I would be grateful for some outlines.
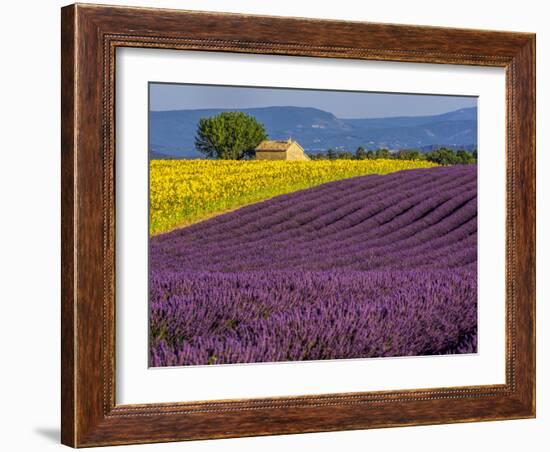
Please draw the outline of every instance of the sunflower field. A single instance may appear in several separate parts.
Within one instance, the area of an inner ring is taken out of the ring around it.
[[[432,167],[437,165],[431,162],[416,160],[329,160],[307,161],[248,161],[226,160],[150,160],[150,235],[156,235],[180,227],[186,226],[225,212],[279,195],[311,187],[332,181],[370,174],[384,174],[407,169]]]

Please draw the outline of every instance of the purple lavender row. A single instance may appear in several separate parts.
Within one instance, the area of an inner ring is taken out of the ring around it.
[[[349,215],[344,215],[333,207],[329,206],[329,210],[341,221],[335,222],[328,218],[330,225],[317,225],[311,235],[312,225],[301,221],[298,226],[285,224],[287,230],[279,232],[272,229],[272,235],[267,234],[270,229],[262,229],[262,237],[258,239],[256,234],[246,234],[246,247],[260,247],[265,243],[276,241],[279,247],[283,247],[287,242],[292,242],[292,248],[303,246],[319,248],[323,242],[331,244],[343,244],[348,238],[353,241],[364,240],[366,234],[393,240],[388,237],[392,232],[398,231],[408,224],[413,224],[420,228],[420,223],[415,220],[419,217],[429,215],[445,203],[454,202],[458,199],[464,200],[464,195],[468,196],[466,201],[476,196],[475,181],[464,186],[460,186],[450,190],[445,190],[441,186],[435,195],[431,195],[424,193],[414,196],[410,196],[406,200],[396,204],[392,204],[392,200],[385,199],[384,202],[364,200],[361,196],[356,202],[357,206]],[[243,248],[242,233],[237,225],[227,224],[223,242],[217,241],[213,238],[209,243],[189,238],[170,242],[171,247],[187,242],[191,245],[186,255],[189,260],[195,255],[204,255],[213,252],[230,254]],[[294,220],[295,225],[300,219],[297,215]],[[315,215],[316,211],[309,211],[308,215]],[[287,217],[288,213],[282,212],[278,214]],[[332,236],[336,236],[335,240],[331,240]],[[321,206],[327,206],[325,201]],[[234,231],[239,231],[237,237]],[[300,238],[299,243],[294,239]],[[280,230],[281,225],[275,229]],[[318,233],[322,228],[322,234]],[[342,203],[338,201],[336,205]]]
[[[369,229],[370,240],[360,234],[355,240],[339,241],[335,239],[320,241],[305,247],[299,236],[295,238],[294,243],[267,242],[261,245],[257,244],[253,246],[244,242],[242,247],[229,253],[206,247],[202,254],[195,254],[196,246],[192,245],[186,248],[189,252],[179,255],[174,255],[172,260],[163,256],[164,264],[171,268],[200,268],[231,271],[238,266],[240,271],[247,265],[252,268],[266,266],[270,267],[277,264],[293,267],[299,265],[299,260],[328,261],[322,257],[326,254],[331,256],[328,263],[340,256],[352,253],[364,253],[363,256],[372,258],[376,255],[387,255],[393,252],[402,252],[405,248],[417,247],[425,243],[434,251],[439,244],[444,245],[449,241],[456,241],[465,233],[474,233],[476,228],[476,214],[477,208],[475,199],[470,199],[457,210],[452,203],[443,211],[452,212],[442,220],[430,226],[424,222],[418,221],[414,229],[403,227],[396,230],[401,234],[393,234],[389,237],[381,232],[378,237]]]
[[[208,246],[223,239],[224,246],[231,243],[239,244],[245,236],[250,243],[257,240],[256,235],[266,238],[272,238],[275,229],[289,229],[293,226],[299,228],[302,235],[306,232],[309,226],[305,220],[293,225],[284,224],[280,217],[295,221],[303,211],[315,220],[324,215],[333,213],[335,209],[349,208],[350,197],[339,198],[328,198],[325,185],[315,188],[295,193],[296,200],[290,203],[290,208],[285,208],[281,203],[280,197],[252,206],[239,209],[238,214],[233,213],[219,216],[225,218],[222,223],[215,222],[216,218],[167,234],[155,237],[155,244],[170,246],[186,241]],[[405,198],[409,203],[417,201],[406,188],[388,190],[384,188],[383,178],[391,176],[377,177],[380,183],[373,195],[358,189],[354,190],[352,195],[359,204],[355,210],[362,207],[362,211],[376,213],[388,206],[394,207],[400,198]],[[464,188],[465,181],[458,177],[443,174],[433,182],[429,184],[425,184],[421,177],[416,181],[414,190],[421,195],[428,196],[430,191],[436,190],[443,191],[445,187],[444,179],[449,176],[457,189]],[[346,181],[354,186],[367,183],[373,176],[350,179]],[[315,207],[310,206],[300,200],[306,195],[315,197]],[[475,182],[475,173],[468,167],[467,176]],[[271,214],[265,212],[266,206],[271,208]],[[284,195],[286,204],[291,195]],[[324,184],[333,188],[336,183]],[[321,222],[316,229],[324,226]],[[341,180],[337,187],[342,187]],[[426,174],[425,169],[421,175]]]
[[[256,272],[236,274],[191,273],[185,275],[167,272],[154,273],[152,277],[151,326],[152,337],[150,359],[152,366],[196,365],[206,364],[336,359],[445,354],[458,352],[467,353],[476,352],[476,271],[413,271],[390,272]]]
[[[250,238],[251,234],[267,234],[275,227],[280,227],[284,230],[289,228],[280,221],[281,213],[292,219],[305,211],[313,220],[334,210],[332,203],[336,203],[339,208],[346,208],[353,199],[362,201],[363,205],[367,205],[376,200],[386,201],[389,205],[393,205],[400,199],[407,199],[420,188],[424,191],[435,189],[443,189],[448,182],[459,188],[468,180],[475,180],[475,172],[469,167],[446,168],[436,168],[436,173],[424,169],[402,171],[385,176],[363,176],[325,184],[315,188],[284,195],[240,209],[238,215],[228,214],[219,216],[196,225],[155,237],[157,242],[169,244],[187,237],[196,242],[203,240],[207,243],[222,237],[226,242],[232,237],[227,237],[227,231],[233,229]],[[305,226],[302,220],[300,227]]]
[[[477,210],[475,194],[475,185],[470,184],[443,193],[443,198],[439,197],[440,192],[431,190],[425,200],[409,207],[403,205],[401,210],[405,209],[406,213],[398,214],[399,210],[393,210],[393,218],[387,216],[383,219],[378,218],[362,220],[359,228],[353,219],[346,225],[342,225],[341,234],[335,236],[326,232],[327,226],[311,241],[298,232],[292,237],[285,240],[274,237],[255,242],[247,235],[241,236],[240,245],[229,249],[225,247],[225,240],[213,241],[208,245],[185,238],[170,241],[169,246],[164,242],[157,243],[154,237],[151,242],[151,261],[154,266],[160,264],[165,268],[180,269],[201,269],[213,271],[238,271],[275,266],[300,267],[306,262],[313,262],[313,266],[308,268],[314,269],[316,264],[322,264],[322,268],[327,268],[332,261],[349,254],[359,255],[372,261],[375,256],[382,254],[387,257],[393,252],[402,252],[405,248],[417,247],[423,243],[430,245],[426,249],[436,250],[438,242],[443,245],[454,238],[445,236],[451,232],[459,239],[466,229],[457,227],[476,220]],[[387,210],[394,206],[366,204],[364,210]],[[228,222],[227,239],[241,233]],[[346,233],[350,228],[355,230],[353,236],[349,238]],[[228,215],[239,217],[239,210]],[[473,232],[470,225],[467,233]],[[371,266],[377,267],[375,260]],[[329,255],[328,262],[325,254]]]

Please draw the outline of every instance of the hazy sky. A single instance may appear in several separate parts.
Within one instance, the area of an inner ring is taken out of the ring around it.
[[[150,83],[150,110],[202,109],[209,108],[234,109],[274,106],[314,107],[330,112],[341,118],[357,118],[399,116],[417,116],[438,114],[462,108],[477,106],[477,97],[376,93],[315,90],[218,86]]]

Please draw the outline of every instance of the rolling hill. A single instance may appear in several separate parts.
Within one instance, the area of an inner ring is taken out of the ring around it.
[[[275,139],[284,139],[291,137],[296,140],[309,152],[325,151],[329,148],[353,150],[360,146],[370,149],[386,148],[391,149],[429,149],[435,146],[462,147],[470,149],[477,146],[477,108],[466,108],[438,115],[430,116],[348,119],[339,118],[328,112],[314,108],[292,107],[267,107],[236,110],[253,116],[264,125],[269,136]],[[227,110],[217,109],[195,110],[151,111],[150,116],[150,152],[185,158],[195,158],[201,155],[194,150],[194,138],[198,122],[200,118],[213,116]]]
[[[476,352],[477,348],[477,173],[476,166],[459,166],[406,170],[384,175],[359,176],[272,198],[150,239],[151,366],[427,355]]]

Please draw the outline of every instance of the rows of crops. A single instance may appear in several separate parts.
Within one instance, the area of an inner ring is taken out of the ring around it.
[[[383,176],[375,175],[331,182],[317,187],[276,197],[151,239],[150,265],[151,335],[150,363],[155,366],[424,355],[474,352],[477,348],[477,179],[475,166],[457,166],[402,171]]]
[[[205,219],[215,214],[267,199],[274,196],[325,183],[350,177],[371,174],[382,174],[405,169],[435,166],[425,161],[388,160],[338,161],[301,161],[297,162],[277,161],[193,160],[151,160],[150,165],[150,233],[156,234]]]

